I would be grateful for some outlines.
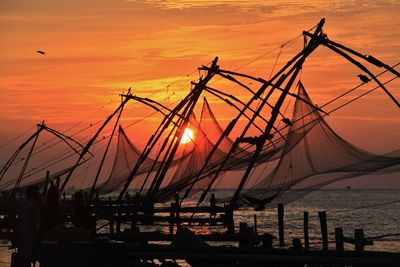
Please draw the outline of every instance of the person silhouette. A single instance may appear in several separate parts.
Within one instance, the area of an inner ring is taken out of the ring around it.
[[[272,234],[268,233],[264,233],[261,237],[261,245],[260,247],[267,249],[272,249],[273,247],[273,240],[276,239]]]
[[[293,252],[296,255],[301,254],[301,253],[303,250],[303,246],[301,240],[298,238],[293,238],[292,241],[292,247],[289,248],[289,250]],[[298,262],[300,263],[294,263],[289,265],[289,266],[296,267],[304,267],[304,263]],[[309,266],[311,265],[306,265]],[[313,266],[312,264],[311,266]]]
[[[292,248],[290,248],[294,251],[301,251],[303,250],[303,246],[300,239],[298,238],[293,238],[292,241]]]

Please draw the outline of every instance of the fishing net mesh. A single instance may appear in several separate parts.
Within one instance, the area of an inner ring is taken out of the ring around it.
[[[376,155],[363,150],[349,143],[336,134],[324,120],[325,114],[319,112],[308,95],[303,85],[299,83],[297,96],[289,124],[281,128],[284,138],[276,134],[273,140],[274,146],[268,141],[264,146],[257,163],[246,184],[245,188],[238,201],[238,205],[248,205],[259,207],[270,204],[274,206],[276,202],[289,202],[301,197],[309,192],[337,181],[367,174],[382,174],[400,171],[400,151],[394,151],[385,155]],[[191,115],[188,126],[193,132],[193,140],[186,145],[180,157],[174,160],[170,167],[174,167],[155,196],[158,201],[169,199],[175,192],[189,196],[208,188],[210,183],[218,184],[219,177],[213,177],[223,162],[223,167],[219,174],[245,170],[253,154],[253,150],[245,146],[240,146],[228,156],[228,152],[235,142],[227,136],[222,137],[217,147],[213,148],[223,133],[223,129],[218,122],[208,102],[204,99],[200,120]],[[118,189],[127,179],[140,156],[140,152],[127,137],[121,127],[119,131],[118,145],[113,167],[109,179],[98,188],[105,193]],[[154,163],[156,171],[160,163],[146,157],[134,180],[138,186],[144,181],[139,176],[146,174]]]

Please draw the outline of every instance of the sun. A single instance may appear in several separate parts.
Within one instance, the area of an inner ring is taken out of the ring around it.
[[[184,131],[184,133],[181,138],[180,143],[185,144],[186,144],[192,141],[194,136],[194,135],[192,130],[188,128],[187,127]]]

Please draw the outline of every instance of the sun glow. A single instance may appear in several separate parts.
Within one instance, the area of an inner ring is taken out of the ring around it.
[[[193,131],[191,129],[187,128],[186,128],[182,137],[180,141],[180,143],[185,144],[186,144],[192,141],[194,136]]]

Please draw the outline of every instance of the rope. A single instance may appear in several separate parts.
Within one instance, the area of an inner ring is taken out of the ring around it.
[[[298,38],[303,36],[303,34],[302,33],[294,37],[288,41],[279,46],[272,49],[268,51],[261,55],[254,58],[245,64],[233,70],[236,71],[240,70],[249,65],[274,52],[279,49],[283,50],[283,47],[288,46],[292,43]],[[310,31],[316,28],[317,26],[316,24],[315,26],[309,29],[308,31]],[[279,54],[280,56],[280,53]]]
[[[106,106],[107,106],[113,103],[113,101],[119,98],[117,95],[116,97],[112,98],[108,103],[104,104],[103,104],[95,111],[91,113],[86,116],[80,121],[76,123],[70,127],[63,131],[63,133],[68,133],[68,132],[84,122],[86,118],[88,118],[99,112],[101,110]],[[61,142],[63,142],[56,137],[52,137],[47,143],[37,147],[32,155],[33,156],[40,152],[41,152],[47,149],[46,148],[42,149],[40,148],[43,146],[47,145],[51,147]],[[98,122],[93,123],[83,129],[72,135],[70,136],[73,136],[101,122],[102,121],[98,121]],[[48,144],[55,140],[57,140],[58,141],[54,144],[50,145]],[[25,155],[22,156],[25,157]]]
[[[345,106],[353,102],[370,93],[379,88],[381,87],[379,85],[374,88],[366,92],[347,102],[338,107],[335,108],[328,112],[328,113],[332,113]],[[347,92],[323,105],[324,106],[335,101],[340,98],[359,87],[363,85],[362,83],[354,88],[351,89]],[[398,78],[399,77],[395,77],[383,83],[385,85],[389,83]],[[312,113],[310,113],[301,117],[299,120],[303,119],[307,116],[311,114]],[[273,141],[276,142],[277,142],[281,140],[282,138],[280,137]],[[312,123],[319,119],[318,118],[308,123],[307,125]],[[377,75],[376,77],[377,77],[388,71],[383,71],[383,72]],[[394,67],[400,64],[400,62],[393,66]],[[289,132],[285,135],[287,135],[294,131],[290,131],[292,132]],[[326,114],[323,114],[322,117],[326,116]],[[306,126],[305,124],[303,127]],[[280,129],[281,130],[284,128]]]
[[[280,51],[279,49],[279,51],[275,61],[272,69],[269,75],[268,80],[270,80],[273,74],[277,64],[279,60],[281,54],[284,47],[282,44]]]
[[[64,160],[74,155],[75,154],[71,154],[65,157],[62,157],[68,153],[68,152],[63,152],[57,156],[51,161],[46,163],[48,165],[42,164],[41,166],[39,165],[40,170],[34,169],[27,173],[24,177],[28,177],[39,172],[40,171],[52,166],[60,162],[58,159]],[[36,150],[32,155],[32,157],[41,153],[62,142],[61,140],[49,145],[49,143],[57,138],[54,137],[47,142],[47,146],[43,148],[38,148],[34,150]],[[95,123],[88,126],[78,131],[70,136],[74,136],[85,131],[86,130],[100,123],[103,120],[100,120]],[[137,121],[124,128],[132,127],[131,126],[140,122],[147,118],[156,113],[157,112],[152,112],[152,113]],[[82,120],[66,130],[66,132],[74,128],[83,122],[85,120]],[[24,155],[20,160],[14,161],[10,166],[15,165],[23,161]],[[154,92],[148,96],[148,98],[162,91],[163,89]],[[184,77],[170,83],[173,84],[179,82],[187,77]],[[97,112],[105,106],[103,104],[102,107],[91,114],[93,114]],[[21,136],[25,134],[33,128],[31,128],[25,132],[20,135]],[[100,142],[104,140],[98,140],[95,144]],[[110,100],[112,101],[106,105],[112,104],[113,100]],[[169,106],[178,102],[177,101],[169,105]],[[107,135],[108,138],[111,135]],[[12,140],[6,143],[12,142]],[[17,137],[13,139],[17,139]],[[87,116],[88,117],[91,115]]]
[[[381,87],[378,85],[370,90],[343,104],[327,112],[327,114],[322,114],[321,117],[322,118],[338,110],[339,109],[344,107],[357,100],[374,91],[379,88]],[[395,77],[383,83],[383,85],[385,85],[400,77]],[[316,118],[316,119],[311,121],[305,125],[302,126],[302,128],[310,124],[315,122],[321,118]],[[296,121],[298,121],[313,113],[314,111],[311,113],[309,113],[303,116]],[[283,139],[280,137],[274,140],[275,143],[280,141]],[[286,136],[291,133],[299,129],[300,128],[293,130],[292,131],[287,133]],[[282,128],[283,129],[278,129],[280,130],[284,129]],[[322,105],[321,108],[323,107]]]
[[[62,142],[62,141],[57,139],[56,137],[52,137],[47,143],[37,147],[32,154],[32,157],[40,153],[49,149]],[[94,114],[98,113],[98,111],[111,104],[117,99],[120,97],[118,96],[113,98],[108,103],[101,105],[101,107],[95,111],[86,116],[79,122],[73,125],[64,131],[62,132],[66,133],[81,124],[85,121],[85,119],[90,117]],[[102,122],[102,120],[90,124],[86,127],[78,131],[71,135],[71,137],[72,137]],[[184,80],[189,76],[193,75],[197,70],[196,70],[183,77],[182,77],[168,84],[167,86],[180,82]],[[35,126],[30,129],[16,137],[4,144],[0,146],[0,149],[4,146],[18,138],[22,136],[37,126]],[[164,90],[165,87],[159,89],[146,97],[150,97]],[[21,159],[19,160],[14,162],[10,165],[12,166],[24,160],[25,159]],[[59,140],[52,144],[50,143],[55,140]],[[26,155],[21,155],[22,158],[26,157]],[[169,96],[168,96],[163,100],[168,99]],[[109,131],[105,131],[106,133]],[[44,148],[42,147],[45,146]]]
[[[14,141],[31,131],[37,127],[35,126],[34,126],[30,128],[19,135],[4,143],[0,145],[0,149],[4,148],[5,147]]]
[[[332,99],[324,104],[320,107],[321,109],[326,106],[334,102],[348,94],[365,85],[365,83],[360,83],[360,84],[352,88],[340,95]],[[375,77],[379,77],[389,71],[387,70],[385,70],[375,76]],[[398,62],[398,63],[390,67],[394,68],[400,65],[400,62]],[[392,81],[398,77],[396,77],[392,79],[385,83],[384,84],[384,85]],[[381,88],[378,86],[373,89]],[[305,116],[309,115],[310,114],[306,114]],[[363,95],[359,97],[360,99]],[[370,93],[368,92],[369,93],[364,93],[366,94]]]
[[[349,101],[341,105],[330,111],[328,112],[331,113],[338,110],[339,109],[355,101],[372,92],[381,87],[379,86],[376,87],[364,93]],[[398,78],[397,76],[393,78],[384,83],[385,84],[389,83]]]
[[[370,237],[366,237],[363,239],[370,240],[374,240],[383,238],[387,237],[400,236],[400,232],[398,233],[387,234],[376,236]]]
[[[246,63],[234,69],[233,71],[238,71],[248,66],[257,61],[274,52],[280,49],[280,51],[275,62],[275,65],[277,64],[279,57],[284,47],[289,46],[297,39],[303,36],[303,34],[302,33],[298,35],[287,41],[281,45],[270,50],[258,56],[257,56]],[[212,84],[212,83],[220,80],[224,78],[220,77],[209,82],[208,84]],[[309,29],[308,31],[310,31],[316,28],[317,26],[316,24],[315,26]],[[275,66],[274,66],[271,72],[272,75],[272,73],[275,67]]]

